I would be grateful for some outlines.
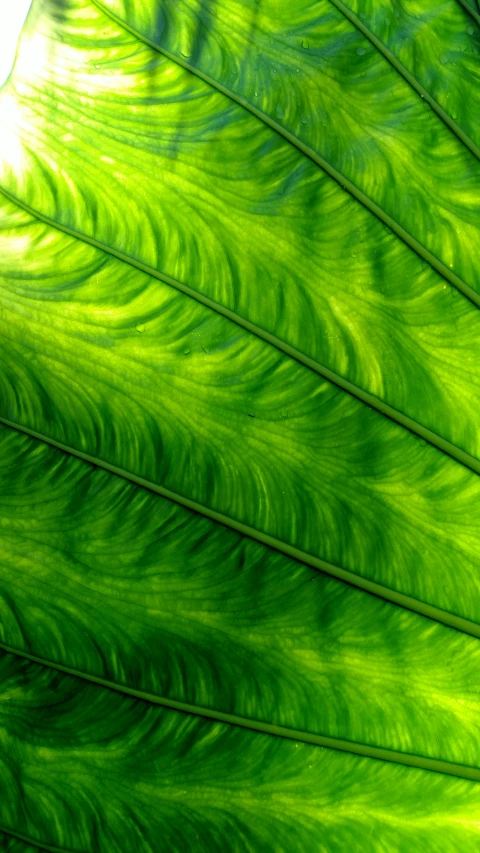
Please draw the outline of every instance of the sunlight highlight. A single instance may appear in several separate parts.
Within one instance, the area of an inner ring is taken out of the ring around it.
[[[0,0],[0,87],[6,81],[11,71],[14,62],[17,45],[21,30],[25,20],[31,4],[31,0]]]
[[[22,156],[22,148],[19,133],[19,128],[21,117],[20,111],[14,98],[5,91],[0,94],[0,161],[3,173],[3,167],[11,167],[15,170],[19,170],[21,166]]]

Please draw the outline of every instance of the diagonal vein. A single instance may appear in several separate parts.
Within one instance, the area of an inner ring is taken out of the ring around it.
[[[202,717],[212,721],[243,728],[250,731],[353,754],[377,760],[381,760],[414,768],[436,772],[473,781],[480,782],[480,769],[475,767],[409,753],[402,752],[287,727],[173,699],[142,691],[47,660],[1,643],[0,648],[6,652],[26,659],[41,665],[133,698],[186,714]],[[44,847],[55,853],[58,848]]]
[[[457,0],[467,12],[472,16],[480,27],[480,16],[479,12],[474,9],[466,0]]]
[[[271,333],[228,308],[187,285],[124,253],[85,234],[74,230],[42,214],[0,187],[0,193],[11,202],[46,224],[94,247],[178,290],[245,329],[279,350],[370,407],[429,443],[444,454],[448,455],[480,476],[480,460],[374,395],[366,391]]]
[[[190,72],[244,108],[277,133],[334,179],[342,188],[363,205],[385,225],[391,229],[402,241],[478,307],[480,307],[480,295],[434,255],[401,225],[344,175],[310,147],[267,114],[250,103],[246,97],[239,95],[186,61],[181,57],[160,46],[136,30],[116,15],[98,0],[90,0],[93,4],[120,26],[140,41]]]
[[[0,833],[2,833],[25,843],[47,853],[76,853],[76,852],[50,845],[49,844],[18,832],[14,829],[5,827],[0,824]]]
[[[475,143],[462,129],[397,58],[394,53],[375,36],[353,11],[348,8],[341,0],[329,0],[374,46],[432,109],[459,140],[480,160],[480,149]]]
[[[370,580],[300,549],[286,542],[180,494],[98,457],[92,455],[58,441],[46,435],[0,416],[0,423],[56,448],[61,451],[118,476],[188,509],[202,515],[270,548],[280,552],[319,571],[392,603],[405,608],[467,634],[480,638],[480,625],[472,621]]]

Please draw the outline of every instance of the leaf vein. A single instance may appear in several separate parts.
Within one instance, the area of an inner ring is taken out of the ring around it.
[[[339,171],[313,149],[261,110],[252,105],[245,96],[239,95],[175,54],[156,44],[118,17],[98,0],[90,0],[94,5],[121,27],[146,45],[198,77],[245,109],[273,130],[323,170],[347,192],[394,232],[406,245],[434,268],[438,273],[478,307],[480,307],[480,295],[434,255],[375,202]]]
[[[142,701],[161,706],[173,711],[205,718],[213,722],[240,727],[256,733],[279,737],[324,748],[337,750],[376,760],[380,760],[411,767],[480,782],[480,769],[471,766],[388,749],[300,730],[220,711],[214,709],[160,696],[142,691],[58,664],[16,649],[0,642],[5,652],[24,658],[38,664]],[[57,848],[45,847],[55,853]]]
[[[480,160],[480,149],[475,143],[429,93],[406,67],[399,61],[395,55],[341,0],[329,0],[371,43],[397,71],[406,81],[434,111],[457,138]]]
[[[376,596],[467,634],[480,638],[480,625],[456,614],[448,612],[361,576],[306,552],[290,544],[184,496],[97,457],[65,444],[16,422],[0,417],[0,423],[56,448],[62,452],[78,458],[89,464],[103,469],[214,521],[270,548],[286,555],[317,570]]]

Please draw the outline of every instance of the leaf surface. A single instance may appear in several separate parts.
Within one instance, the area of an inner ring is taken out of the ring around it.
[[[227,91],[246,99],[245,107],[217,89],[215,68],[207,68],[210,82],[200,79],[178,45],[166,45],[175,62],[113,23],[97,6],[68,3],[57,16],[55,2],[39,4],[29,23],[32,36],[25,35],[25,60],[19,61],[4,111],[11,124],[1,185],[47,217],[143,264],[235,316],[239,323],[253,323],[258,333],[274,336],[280,346],[293,347],[300,358],[312,359],[319,371],[329,371],[379,406],[390,406],[395,417],[409,418],[409,428],[427,430],[478,460],[479,451],[475,415],[479,397],[472,371],[478,339],[477,312],[449,286],[455,262],[467,263],[472,277],[477,269],[469,246],[477,240],[480,163],[410,86],[329,1],[318,5],[328,18],[300,24],[318,33],[312,89],[287,59],[261,52],[270,74],[264,80],[244,41],[223,47],[232,62],[241,63],[246,79]],[[365,176],[364,191],[390,192],[414,221],[413,237],[423,246],[431,238],[442,242],[446,280],[433,272],[431,266],[292,143],[248,110],[256,81],[261,84],[262,116],[273,116],[276,106],[268,100],[278,87],[295,112],[295,127],[284,118],[275,125],[292,133],[304,128],[302,98],[308,97],[311,111],[327,97],[324,113],[308,124],[304,141],[323,153],[346,178]],[[222,44],[236,29],[194,6],[176,5],[179,17],[167,26],[169,6],[140,3],[127,10],[133,28],[143,29],[139,14],[150,21],[165,19],[165,32],[192,41],[194,24],[199,30],[197,42],[221,69],[230,65],[203,33],[204,18],[222,25]],[[287,51],[282,40],[282,57],[309,54],[300,47]],[[338,102],[340,87],[343,99],[352,89],[348,115]],[[261,5],[270,31],[276,32],[268,4]],[[256,40],[263,41],[261,25],[251,22]],[[374,64],[365,79],[356,64]],[[428,148],[428,154],[412,150],[413,144]],[[405,162],[409,176],[398,172]],[[367,144],[376,132],[382,139]],[[96,33],[109,34],[99,42]]]
[[[152,706],[32,664],[6,654],[0,661],[2,671],[0,705],[3,747],[11,756],[2,781],[3,815],[25,835],[66,851],[140,851],[183,849],[257,851],[320,849],[343,852],[360,838],[379,837],[378,851],[409,849],[436,851],[467,849],[476,840],[480,787],[477,783],[256,733]],[[15,801],[7,794],[15,783],[20,797]]]
[[[254,726],[262,722],[319,735],[382,748],[478,767],[479,702],[475,676],[479,666],[477,640],[338,582],[188,510],[13,431],[2,430],[2,474],[10,484],[0,506],[2,561],[1,609],[2,645],[18,652],[151,697],[152,701],[177,701],[244,718]]]
[[[478,619],[476,564],[479,535],[469,507],[478,513],[478,477],[383,416],[260,337],[154,275],[18,211],[7,202],[3,219],[6,234],[5,277],[15,295],[4,313],[7,365],[3,378],[3,418],[93,456],[180,497],[265,541],[268,537],[290,553],[366,586],[379,583],[387,596],[403,593],[416,610],[424,604],[477,623]],[[42,121],[50,148],[58,144],[46,119],[59,123],[61,111],[60,83],[53,89],[49,74],[56,55],[62,53],[62,77],[74,61],[75,76],[90,62],[80,104],[91,101],[94,140],[101,146],[115,126],[115,145],[122,145],[122,131],[113,115],[130,115],[115,102],[121,86],[108,74],[109,97],[104,102],[89,80],[98,76],[90,51],[106,53],[115,73],[130,82],[124,59],[133,49],[133,98],[140,98],[140,120],[156,109],[163,120],[164,103],[152,94],[145,103],[145,82],[163,75],[171,92],[171,73],[180,76],[181,97],[174,112],[187,100],[206,102],[215,123],[219,121],[217,92],[205,91],[203,83],[113,25],[114,48],[91,48],[94,33],[111,22],[94,7],[79,7],[71,0],[58,21],[49,2],[41,5],[29,24],[43,45],[42,27],[54,32],[60,25],[73,42],[87,40],[88,49],[80,66],[76,44],[57,43],[48,62]],[[142,233],[141,246],[157,246],[154,235],[168,239],[157,218],[166,210],[156,195],[145,222],[130,192],[115,198],[119,180],[139,185],[129,170],[113,184],[98,176],[90,191],[72,188],[71,175],[89,176],[85,158],[66,132],[60,145],[73,165],[53,169],[49,193],[44,182],[50,160],[38,159],[43,137],[35,134],[35,184],[30,184],[28,158],[19,173],[33,205],[39,192],[69,213],[97,210],[100,225],[117,238],[117,209],[125,202],[123,219],[128,240]],[[172,238],[175,260],[205,270],[209,253],[215,259],[216,281],[222,278],[220,257],[236,244],[223,235],[222,248],[209,238],[201,221],[202,241]],[[164,134],[143,138],[149,187],[157,168],[149,162],[151,146],[171,145]],[[299,153],[255,119],[254,147],[258,131],[291,158]],[[138,180],[141,120],[128,127],[127,134]],[[199,147],[189,143],[186,160],[166,173],[167,179],[190,183],[188,152]],[[222,133],[214,133],[216,160],[201,158],[202,173],[223,164]],[[227,101],[228,112],[234,111],[233,128],[254,122],[254,118]],[[34,294],[20,287],[31,251],[31,275],[39,284]],[[107,154],[88,155],[88,162],[111,166],[111,144]],[[320,173],[316,170],[303,187],[309,198]],[[419,548],[424,555],[422,573],[415,572]],[[27,32],[23,40],[28,59],[32,50]],[[433,534],[440,545],[435,551],[428,546]],[[226,150],[246,152],[224,140]],[[89,127],[89,121],[77,119],[74,127]],[[254,173],[262,186],[261,162]],[[26,252],[19,254],[17,247],[23,238]],[[284,280],[281,293],[291,293]],[[197,127],[190,110],[189,126]],[[150,197],[144,188],[142,206]],[[459,295],[462,310],[469,303]],[[147,74],[146,61],[156,70]],[[342,192],[326,177],[332,190]],[[310,220],[311,206],[303,201]],[[254,224],[245,231],[256,235]],[[466,583],[457,583],[461,571]],[[311,168],[303,157],[302,168]]]
[[[359,842],[364,850],[475,850],[480,772],[478,733],[480,457],[478,424],[479,282],[474,252],[479,220],[478,112],[472,109],[478,40],[475,13],[453,0],[440,6],[320,3],[214,2],[34,0],[10,80],[0,91],[0,533],[1,757],[5,765],[0,822],[8,852],[41,849],[76,853],[136,850],[343,851]]]

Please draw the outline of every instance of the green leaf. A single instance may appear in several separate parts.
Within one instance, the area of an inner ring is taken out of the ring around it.
[[[0,605],[2,647],[147,697],[153,702],[186,703],[217,713],[234,714],[256,725],[271,723],[303,732],[303,738],[318,735],[480,767],[479,737],[480,702],[476,687],[480,651],[478,640],[342,584],[203,517],[19,433],[4,429],[1,435],[2,479],[10,484],[0,503],[2,578]]]
[[[168,0],[33,0],[12,75],[0,93],[0,558],[0,702],[3,779],[0,820],[7,850],[123,851],[194,850],[217,851],[475,850],[480,775],[478,670],[480,649],[480,448],[479,427],[480,284],[474,248],[479,232],[480,135],[474,103],[479,37],[475,11],[454,0],[442,5],[322,2]]]
[[[112,697],[111,692],[7,655],[0,659],[1,681],[2,746],[11,756],[2,778],[3,818],[34,838],[41,837],[46,849],[120,851],[206,850],[221,853],[227,849],[242,851],[304,850],[323,849],[340,853],[356,844],[359,837],[381,850],[423,849],[449,851],[474,848],[478,835],[477,820],[480,797],[479,783],[382,762],[262,734],[163,709],[126,697]],[[13,786],[18,790],[16,800],[10,794]]]
[[[2,851],[6,853],[40,853],[41,848],[33,846],[29,843],[24,843],[24,841],[16,837],[7,835],[7,834],[0,832],[0,842]]]

